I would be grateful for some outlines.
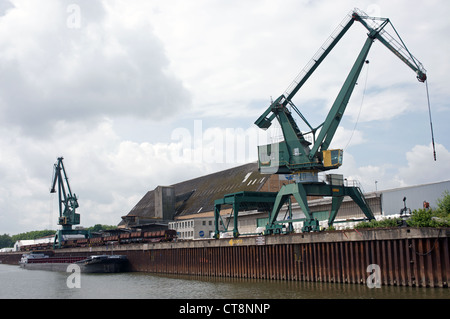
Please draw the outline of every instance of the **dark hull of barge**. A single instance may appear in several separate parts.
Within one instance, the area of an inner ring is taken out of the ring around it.
[[[74,265],[78,266],[78,270],[82,273],[116,273],[128,271],[128,261],[126,256],[109,256],[103,255],[96,258],[74,257],[66,257],[62,256],[58,257],[40,258],[42,259],[31,260],[27,263],[19,262],[19,266],[24,269],[31,270],[39,270],[63,272],[71,272],[74,270],[68,267]]]

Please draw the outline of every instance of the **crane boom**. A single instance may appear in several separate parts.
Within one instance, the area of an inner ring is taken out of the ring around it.
[[[356,8],[353,10],[359,15],[359,22],[371,32],[375,31],[377,32],[372,35],[384,45],[417,74],[417,79],[421,82],[425,82],[427,78],[426,73],[427,72],[420,61],[411,54],[393,25],[388,18],[379,18],[367,16],[364,12]],[[397,41],[395,37],[388,33],[384,26],[390,24],[398,39]],[[378,25],[374,22],[378,20],[383,21],[382,25],[376,26]]]
[[[354,21],[354,19],[350,16],[348,14],[331,35],[320,48],[313,57],[298,75],[282,95],[270,105],[270,106],[258,119],[255,123],[258,126],[263,129],[267,129],[271,125],[271,121],[275,118],[276,114],[271,114],[269,118],[266,117],[272,112],[273,107],[279,105],[286,106],[292,99],[299,90],[325,58],[328,54],[350,28]]]
[[[378,40],[410,67],[416,74],[419,81],[424,82],[426,78],[426,71],[423,66],[409,51],[393,26],[389,19],[370,17],[359,9],[354,9],[346,16],[284,93],[273,102],[268,108],[254,123],[263,130],[269,128],[276,117],[280,124],[284,138],[283,142],[259,147],[259,170],[264,173],[277,173],[282,174],[306,171],[324,171],[338,168],[342,163],[342,150],[328,150],[329,146],[341,120],[365,60],[373,42]],[[353,24],[355,20],[359,22],[368,30],[368,37],[362,49],[329,112],[324,122],[314,129],[291,100]],[[311,131],[307,133],[303,133],[297,125],[288,106],[299,115]],[[390,23],[399,41],[389,34],[384,28]],[[304,134],[312,133],[313,137],[313,143],[305,139]],[[316,133],[320,128],[320,132],[316,139]]]
[[[336,28],[326,41],[323,44],[308,63],[298,75],[284,93],[287,101],[291,100],[316,69],[350,28],[353,24],[355,20],[352,14],[350,13],[346,15],[346,16]]]

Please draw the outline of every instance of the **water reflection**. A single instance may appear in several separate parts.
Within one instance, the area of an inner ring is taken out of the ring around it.
[[[316,282],[308,282],[235,278],[223,277],[188,276],[186,275],[153,275],[151,276],[162,278],[185,281],[183,285],[191,282],[202,283],[201,287],[214,287],[217,294],[217,298],[239,298],[262,299],[368,299],[403,299],[426,298],[441,298],[450,299],[450,292],[448,288],[425,288],[394,286],[383,286],[380,288],[369,288],[363,284],[326,283]]]
[[[66,283],[69,273],[25,270],[16,266],[6,265],[0,265],[0,298],[47,298],[60,299],[64,298],[91,299],[131,298],[136,299],[299,299],[417,299],[433,298],[438,299],[450,299],[450,293],[448,288],[423,288],[386,286],[370,289],[366,285],[354,284],[323,283],[271,280],[230,278],[178,275],[165,275],[145,273],[93,274],[82,274],[81,281],[81,288],[68,288]]]

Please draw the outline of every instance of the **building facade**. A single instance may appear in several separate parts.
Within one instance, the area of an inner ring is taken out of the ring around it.
[[[188,219],[182,219],[175,221],[169,223],[168,227],[177,231],[178,239],[181,240],[198,239],[202,239],[213,238],[214,232],[214,217],[200,217]]]
[[[407,209],[411,211],[422,208],[427,205],[431,208],[436,208],[438,204],[438,200],[443,197],[446,191],[450,191],[450,181],[443,181],[441,182],[431,183],[386,190],[382,192],[382,201],[383,215],[388,216],[399,215],[401,210],[406,206]]]

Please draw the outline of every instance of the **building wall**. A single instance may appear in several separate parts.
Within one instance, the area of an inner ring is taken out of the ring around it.
[[[154,191],[154,202],[155,208],[154,216],[161,219],[168,220],[172,219],[174,215],[175,211],[175,194],[174,187],[168,186],[158,186]]]
[[[290,175],[280,174],[273,174],[271,175],[265,175],[267,176],[263,181],[264,183],[260,190],[262,192],[278,192],[284,184],[285,185],[294,183],[294,180],[290,180],[285,177]],[[312,196],[308,196],[308,200],[317,199],[322,197]]]
[[[179,220],[169,223],[169,228],[176,230],[180,239],[192,239],[209,238],[215,233],[213,212],[208,218],[206,212],[203,217]],[[242,234],[261,232],[263,227],[267,224],[268,218],[268,212],[249,211],[245,212],[239,212],[238,221],[238,232]],[[360,209],[352,200],[346,199],[342,204],[335,221],[334,228],[342,229],[354,226],[358,222],[351,219],[361,219],[365,217],[364,213]],[[328,224],[329,213],[331,205],[331,199],[322,199],[309,202],[311,211],[320,222],[322,227],[327,228]],[[373,194],[366,198],[373,212],[376,217],[381,215],[381,200],[379,195]],[[228,236],[231,236],[234,227],[234,215],[227,214],[222,214],[222,220],[228,227]],[[292,219],[299,219],[306,217],[297,203],[292,203]],[[287,208],[286,204],[280,211],[277,219],[282,221],[285,217]],[[294,222],[293,225],[295,232],[300,232],[304,222]],[[223,225],[220,225],[220,231],[224,230]],[[203,236],[200,236],[200,231],[203,231]]]
[[[53,243],[54,239],[54,236],[49,236],[45,237],[32,240],[21,240],[15,242],[13,251],[20,251],[21,247],[24,246],[40,244],[45,243]]]
[[[429,203],[431,208],[436,208],[438,199],[443,197],[443,193],[446,191],[450,191],[450,181],[445,181],[437,183],[427,184],[388,190],[382,192],[382,207],[383,215],[387,216],[398,215],[403,207],[404,207],[403,198],[406,197],[406,206],[412,210],[423,208],[423,202],[426,201]]]
[[[215,231],[214,222],[214,217],[205,217],[201,218],[196,218],[181,220],[174,221],[169,223],[169,229],[173,229],[177,231],[178,238],[183,240],[192,239],[208,238],[212,238]]]
[[[442,195],[445,190],[450,190],[450,181],[445,182],[429,184],[370,193],[365,194],[366,199],[376,219],[393,217],[393,215],[399,214],[401,208],[403,208],[403,197],[407,196],[407,205],[411,210],[422,208],[424,200],[428,201],[432,207],[437,207],[437,199],[442,198]],[[180,239],[190,239],[207,238],[215,232],[213,212],[205,212],[201,218],[194,218],[187,220],[180,220],[172,223],[172,228],[177,230],[180,234]],[[337,215],[333,226],[337,229],[353,228],[365,216],[357,204],[349,198],[345,198]],[[260,232],[267,222],[268,218],[268,212],[247,211],[249,212],[239,212],[238,223],[238,230],[240,234]],[[309,201],[309,206],[312,212],[319,221],[322,227],[327,228],[329,213],[331,206],[331,198],[323,198]],[[261,191],[276,191],[283,181],[279,180],[277,175],[272,175],[270,181],[267,181]],[[306,217],[297,203],[293,202],[292,207],[293,219],[298,219]],[[234,222],[233,217],[228,214],[222,214],[223,223],[228,224],[229,237],[233,229]],[[300,232],[303,225],[303,222],[293,222],[295,232]],[[278,220],[283,220],[288,207],[284,207],[279,211]],[[203,231],[204,237],[199,237],[200,231]],[[191,220],[192,224],[185,224]]]

